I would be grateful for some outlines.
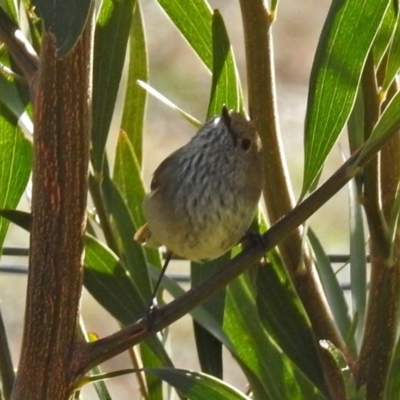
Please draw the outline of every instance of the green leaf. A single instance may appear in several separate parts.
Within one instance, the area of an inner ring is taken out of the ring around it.
[[[253,294],[254,290],[249,283],[244,275],[231,282],[227,290],[224,327],[226,333],[231,341],[234,348],[234,355],[239,361],[247,377],[250,370],[254,382],[250,382],[251,390],[256,390],[258,398],[275,400],[286,399],[302,399],[303,385],[308,387],[308,393],[314,393],[306,399],[320,399],[324,397],[304,378],[302,379],[300,371],[295,369],[295,367],[270,337],[259,319]],[[296,380],[297,375],[303,380],[300,386]]]
[[[113,114],[126,54],[127,45],[130,32],[134,8],[136,0],[115,1],[109,0],[103,0],[95,31],[93,71],[92,142],[92,162],[95,171],[101,173],[102,171],[105,153],[105,147]]]
[[[129,41],[129,66],[121,127],[127,134],[134,151],[139,164],[142,164],[142,146],[143,124],[146,102],[146,94],[137,84],[137,80],[148,81],[147,55],[144,30],[140,6],[139,2],[135,3]]]
[[[397,22],[388,51],[384,74],[384,79],[382,85],[382,91],[386,92],[393,81],[399,70],[400,66],[400,14],[398,11],[397,16]]]
[[[395,8],[394,2],[392,1],[387,9],[376,37],[372,48],[373,54],[374,64],[378,66],[382,59],[382,58],[387,50],[393,36],[394,30],[396,26],[397,14]]]
[[[140,166],[130,140],[125,132],[121,131],[118,138],[114,167],[113,181],[121,194],[131,215],[135,228],[139,227],[145,223],[145,220],[142,209],[142,204],[145,193],[145,191],[141,176],[141,171]],[[149,263],[159,267],[162,267],[158,250],[143,247],[146,258]]]
[[[85,26],[92,4],[92,0],[72,0],[68,1],[62,0],[31,0],[44,22],[45,29],[50,32],[55,36],[55,40],[58,58],[65,57],[74,46],[78,40]]]
[[[366,254],[363,216],[362,213],[362,207],[360,203],[355,178],[348,183],[349,193],[349,217],[350,239],[350,273],[351,285],[352,307],[353,317],[356,324],[355,337],[358,348],[360,348],[363,337],[366,314],[367,284],[367,275]]]
[[[95,299],[112,315],[123,324],[127,325],[138,319],[144,315],[144,304],[140,294],[115,254],[97,239],[87,234],[85,240],[86,245],[85,250],[85,261],[84,282],[85,286]]]
[[[309,320],[299,299],[283,266],[283,265],[268,264],[258,268],[257,287],[257,297],[256,297],[259,315],[264,327],[271,335],[274,340],[284,352],[317,387],[326,392],[326,389],[322,370],[315,344],[315,340]],[[270,261],[271,256],[267,257]]]
[[[194,331],[197,351],[202,371],[206,373],[222,379],[223,372],[222,349],[222,343],[205,327],[194,319]],[[230,258],[230,252],[223,256],[203,264],[191,262],[191,283],[193,287],[217,271],[224,267]],[[216,323],[222,328],[224,311],[225,297],[225,290],[220,290],[205,302],[201,306],[212,315]]]
[[[26,187],[31,170],[32,158],[32,147],[30,142],[26,140],[16,125],[16,121],[4,107],[0,105],[0,209],[15,209]],[[0,249],[2,248],[9,224],[4,218],[0,218]]]
[[[236,111],[243,111],[242,95],[236,67],[231,47],[223,19],[218,10],[215,10],[212,20],[212,36],[213,52],[212,83],[210,99],[207,114],[207,119],[217,114],[221,113],[222,107],[225,103],[228,109],[232,109]]]
[[[30,97],[28,88],[24,85],[18,85],[15,77],[8,74],[8,75],[3,72],[0,72],[0,101],[14,116],[18,120],[25,112],[25,110],[29,102]],[[10,68],[11,64],[5,49],[6,48],[0,49],[0,65]],[[26,116],[28,125],[33,126],[27,114]]]
[[[326,158],[346,123],[354,103],[365,60],[369,52],[389,3],[388,0],[337,0],[332,3],[318,46],[312,70],[305,127],[305,166],[302,193],[302,197],[310,189],[321,171]]]
[[[129,272],[131,278],[140,292],[142,297],[142,301],[143,311],[145,311],[146,301],[150,302],[152,291],[148,274],[146,261],[142,246],[134,241],[134,234],[137,228],[134,223],[133,219],[122,197],[120,192],[112,180],[107,175],[104,176],[101,188],[105,203],[109,213],[112,217],[116,227],[124,252],[124,263]]]
[[[182,3],[180,0],[157,0],[158,2],[186,40],[208,69],[212,70],[212,50],[211,25],[212,13],[208,3],[204,0],[193,0]]]
[[[191,400],[249,400],[251,399],[227,383],[214,377],[201,373],[179,369],[165,368],[153,369],[155,368],[146,368],[145,370],[160,377],[162,379],[167,382],[181,393],[186,396]]]
[[[145,316],[146,310],[140,292],[114,253],[95,238],[87,234],[85,241],[86,245],[85,249],[84,272],[84,285],[94,298],[114,317],[123,325],[128,325]],[[156,335],[141,343],[141,345],[147,347],[156,356],[158,361],[157,365],[172,366],[172,363],[167,354],[165,349]]]
[[[0,216],[15,224],[25,230],[29,232],[30,232],[31,226],[31,214],[27,212],[20,211],[12,209],[0,209]]]
[[[155,89],[145,82],[138,80],[137,83],[139,86],[155,98],[163,103],[173,110],[176,111],[184,118],[190,123],[197,128],[199,128],[203,125],[202,123],[179,107]]]
[[[318,272],[324,291],[326,297],[336,323],[341,334],[344,338],[348,338],[351,331],[351,322],[347,305],[343,291],[332,268],[330,261],[325,252],[319,240],[312,230],[308,229],[308,238],[315,256],[315,259]]]
[[[363,159],[370,150],[378,144],[385,140],[393,134],[400,129],[400,92],[398,92],[392,99],[385,109],[375,126],[359,157],[358,158],[358,162],[362,161]]]

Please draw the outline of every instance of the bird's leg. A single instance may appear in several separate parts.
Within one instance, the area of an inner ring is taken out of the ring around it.
[[[163,276],[164,276],[172,256],[172,252],[171,251],[167,251],[164,263],[159,276],[155,285],[153,291],[151,299],[148,310],[150,314],[154,312],[154,311],[157,307],[157,293],[161,283]]]
[[[243,247],[244,248],[249,248],[256,247],[256,246],[264,244],[264,239],[262,234],[256,231],[252,230],[248,230],[246,234],[241,238],[240,243]]]

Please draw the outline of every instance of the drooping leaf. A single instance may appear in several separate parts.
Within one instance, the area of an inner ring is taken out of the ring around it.
[[[155,374],[178,390],[181,393],[191,400],[251,400],[246,395],[227,383],[211,376],[201,373],[179,369],[173,369],[169,368],[157,369],[149,368],[145,371]]]
[[[320,173],[326,158],[346,123],[353,106],[365,60],[370,50],[389,3],[389,0],[372,0],[367,2],[363,0],[337,0],[332,3],[318,46],[312,70],[305,127],[305,166],[302,193],[303,197],[313,184]]]

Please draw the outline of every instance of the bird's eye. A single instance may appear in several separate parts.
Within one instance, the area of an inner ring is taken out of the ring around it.
[[[244,151],[248,151],[250,149],[251,145],[251,140],[246,138],[244,139],[242,139],[241,143],[241,147]]]

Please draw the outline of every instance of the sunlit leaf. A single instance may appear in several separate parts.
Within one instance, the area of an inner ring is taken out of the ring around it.
[[[333,1],[319,42],[311,74],[309,95],[305,127],[305,166],[302,192],[303,196],[310,188],[321,171],[326,158],[346,123],[354,103],[364,64],[389,3],[389,0],[339,0]]]
[[[26,187],[31,170],[32,158],[32,147],[30,142],[26,140],[16,125],[16,121],[5,108],[4,106],[0,105],[0,209],[15,209]],[[0,217],[0,249],[2,248],[9,223],[6,219]]]
[[[147,53],[144,30],[140,6],[140,2],[136,2],[134,10],[129,40],[129,66],[123,112],[121,124],[121,129],[126,132],[130,141],[139,164],[142,164],[142,146],[143,124],[146,102],[146,93],[138,87],[137,80],[148,81]]]
[[[175,388],[181,393],[191,400],[251,400],[246,395],[227,383],[223,381],[205,374],[196,372],[179,369],[172,369],[168,368],[158,369],[149,368],[145,371],[155,374]]]
[[[125,59],[128,40],[130,33],[133,12],[136,0],[117,1],[107,0],[103,0],[95,31],[94,46],[93,74],[92,137],[92,160],[93,166],[96,172],[102,172],[106,144],[114,109]]]
[[[211,28],[212,13],[208,3],[204,0],[193,0],[183,3],[179,0],[157,0],[160,5],[164,10],[180,32],[190,45],[195,52],[207,67],[208,69],[212,70],[212,47]]]
[[[225,103],[228,109],[232,109],[236,111],[243,111],[242,96],[238,75],[231,47],[223,19],[218,10],[213,13],[212,24],[213,63],[212,68],[212,82],[210,100],[207,115],[208,118],[221,113],[222,107]]]

